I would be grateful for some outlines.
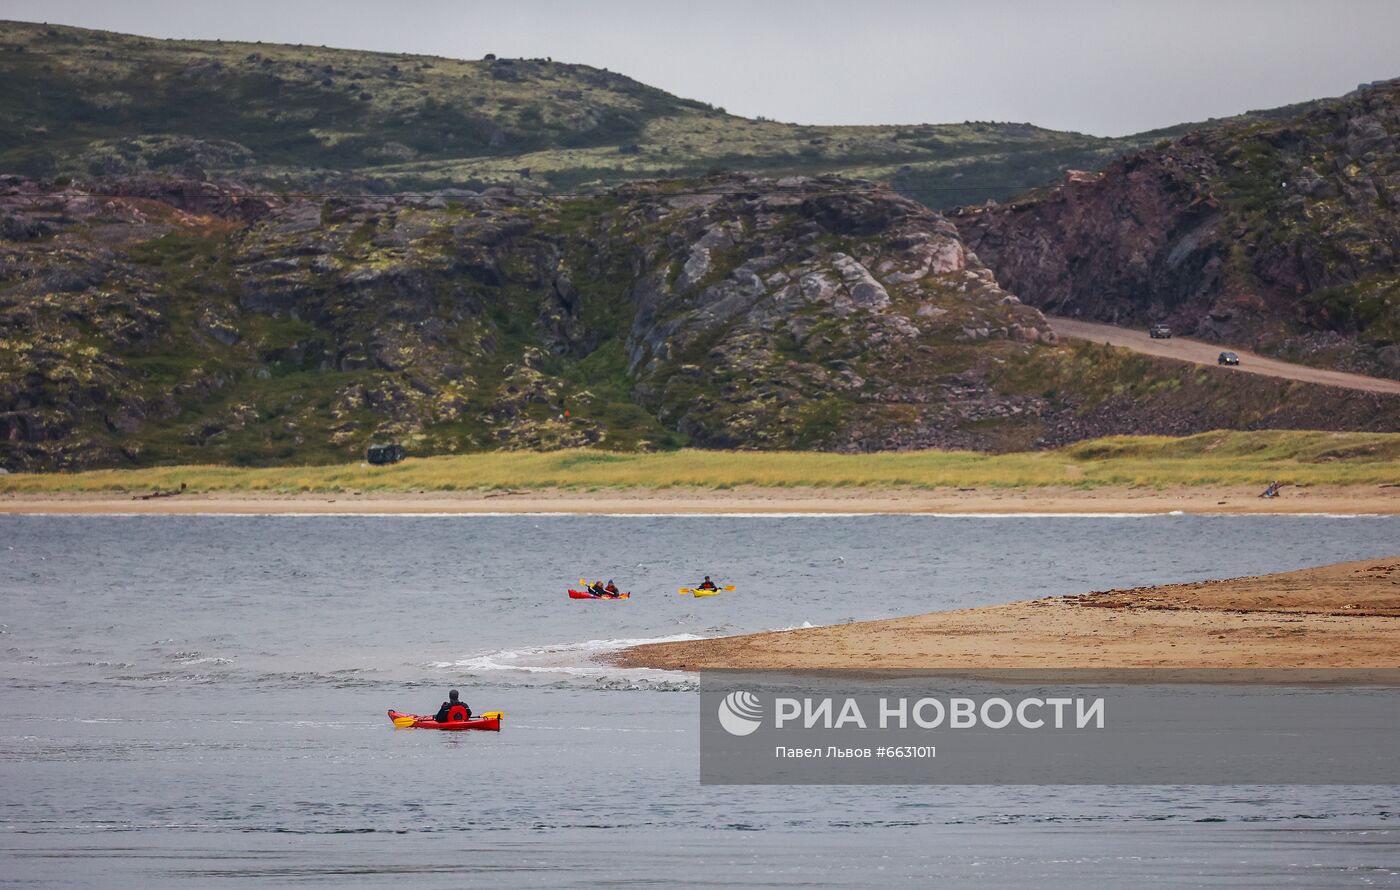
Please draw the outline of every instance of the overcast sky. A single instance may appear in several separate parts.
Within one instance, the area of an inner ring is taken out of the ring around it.
[[[1400,0],[1043,0],[709,0],[501,0],[220,0],[0,0],[0,18],[53,22],[164,37],[273,41],[474,58],[487,54],[552,58],[610,68],[676,94],[717,104],[735,113],[806,123],[919,123],[973,119],[1021,121],[1103,135],[1116,135],[1347,92],[1361,82],[1400,76]]]

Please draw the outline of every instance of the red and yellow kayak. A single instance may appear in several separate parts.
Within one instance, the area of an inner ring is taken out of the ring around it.
[[[445,730],[449,731],[474,730],[500,731],[503,712],[489,712],[464,721],[459,721],[440,723],[430,716],[422,716],[402,713],[389,709],[388,715],[395,727]]]
[[[630,598],[630,592],[620,594],[616,596],[600,596],[587,591],[580,591],[569,588],[568,593],[569,597],[573,599],[613,600]]]

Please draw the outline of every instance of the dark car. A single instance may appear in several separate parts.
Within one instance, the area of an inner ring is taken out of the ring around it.
[[[1149,329],[1149,336],[1153,339],[1167,339],[1171,338],[1172,334],[1171,328],[1164,324],[1154,324]]]
[[[1240,365],[1239,357],[1234,353],[1229,351],[1220,353],[1217,360],[1219,365]]]
[[[402,445],[396,443],[392,444],[377,444],[369,446],[366,453],[366,459],[369,464],[380,465],[397,463],[406,457],[406,451]]]

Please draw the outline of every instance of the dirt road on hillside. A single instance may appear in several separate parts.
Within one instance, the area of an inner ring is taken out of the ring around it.
[[[1241,365],[1224,368],[1234,373],[1248,373],[1378,393],[1400,395],[1400,381],[1305,366],[1262,356],[1239,349],[1180,337],[1165,339],[1151,339],[1146,331],[1047,315],[1054,331],[1062,337],[1106,343],[1144,354],[1206,365],[1216,366],[1219,353],[1226,350],[1235,352],[1239,357]]]

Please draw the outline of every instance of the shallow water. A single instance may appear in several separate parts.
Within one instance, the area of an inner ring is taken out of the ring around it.
[[[1395,552],[1397,518],[1245,517],[152,517],[0,517],[0,882],[118,886],[178,884],[384,883],[400,873],[429,886],[459,886],[472,876],[504,885],[579,886],[626,878],[636,885],[837,886],[958,880],[1050,886],[1147,881],[1230,886],[1400,885],[1395,788],[840,788],[708,788],[698,785],[696,696],[686,675],[602,668],[588,657],[628,641],[840,622],[1119,586],[1233,576]],[[456,684],[475,709],[508,712],[501,734],[393,731],[384,709],[429,710]],[[583,575],[613,577],[635,596],[628,602],[570,602],[563,591]],[[674,593],[707,571],[740,590],[699,601]]]

